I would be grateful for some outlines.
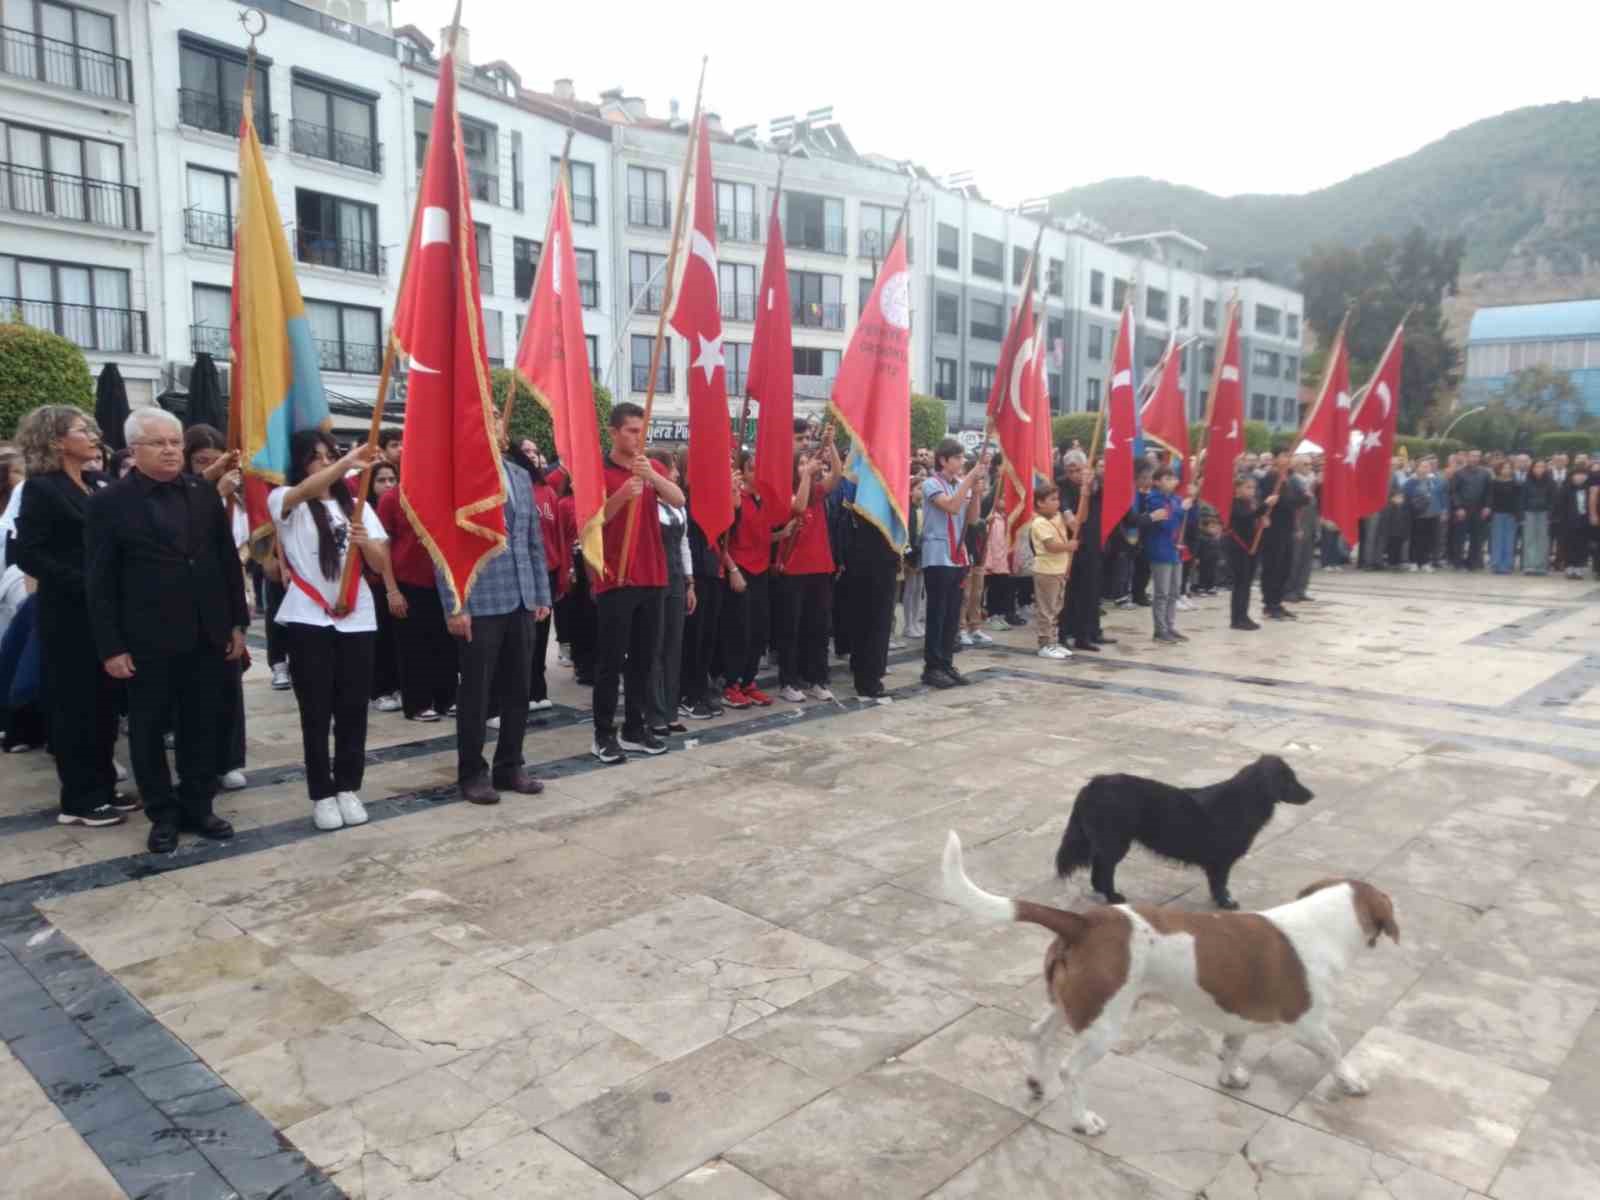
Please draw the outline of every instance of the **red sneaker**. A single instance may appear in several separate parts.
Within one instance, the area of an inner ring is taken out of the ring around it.
[[[736,684],[731,684],[725,689],[722,699],[725,706],[732,709],[745,709],[751,706],[755,701],[750,697]]]
[[[771,697],[752,684],[743,688],[742,693],[748,701],[762,707],[772,706],[773,702]]]

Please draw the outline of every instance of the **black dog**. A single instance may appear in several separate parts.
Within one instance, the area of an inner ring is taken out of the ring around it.
[[[1222,909],[1238,909],[1227,888],[1232,865],[1247,853],[1259,831],[1270,821],[1275,803],[1306,804],[1314,794],[1299,783],[1291,767],[1278,756],[1265,755],[1227,780],[1193,789],[1182,789],[1139,776],[1120,774],[1095,776],[1079,791],[1056,857],[1057,874],[1064,879],[1080,867],[1090,866],[1092,885],[1111,905],[1124,902],[1114,885],[1114,870],[1135,840],[1162,857],[1205,868],[1214,902]]]

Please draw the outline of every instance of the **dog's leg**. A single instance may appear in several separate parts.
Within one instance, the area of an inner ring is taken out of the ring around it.
[[[1091,875],[1093,889],[1103,896],[1108,904],[1120,904],[1125,902],[1125,897],[1115,890],[1114,876],[1116,865],[1120,858],[1114,859],[1103,857],[1097,852],[1093,860]]]
[[[1229,891],[1228,878],[1233,864],[1229,863],[1219,867],[1206,867],[1211,895],[1218,908],[1225,910],[1237,910],[1239,906]]]
[[[1058,1007],[1051,1003],[1047,1011],[1030,1027],[1030,1035],[1033,1039],[1033,1066],[1026,1083],[1032,1096],[1036,1101],[1044,1097],[1043,1080],[1052,1039],[1065,1022]]]
[[[1091,1137],[1104,1133],[1107,1127],[1106,1121],[1087,1107],[1084,1101],[1082,1082],[1084,1074],[1108,1052],[1115,1040],[1120,1021],[1103,1013],[1100,1018],[1075,1036],[1071,1050],[1064,1060],[1060,1069],[1073,1129]]]
[[[1332,1071],[1339,1086],[1348,1094],[1354,1096],[1366,1095],[1369,1090],[1368,1084],[1355,1070],[1343,1064],[1341,1047],[1337,1036],[1321,1021],[1310,1024],[1302,1022],[1294,1027],[1293,1037],[1296,1042],[1315,1053],[1322,1059],[1325,1068]]]
[[[1222,1063],[1218,1082],[1226,1088],[1243,1089],[1249,1086],[1251,1079],[1251,1072],[1238,1061],[1243,1047],[1244,1035],[1223,1035],[1220,1056]]]

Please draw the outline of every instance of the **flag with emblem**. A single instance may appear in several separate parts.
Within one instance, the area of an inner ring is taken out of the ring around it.
[[[1185,397],[1181,385],[1181,364],[1183,353],[1173,334],[1158,367],[1155,387],[1140,412],[1140,423],[1144,437],[1154,442],[1174,455],[1178,465],[1186,473],[1188,468],[1189,446]]]
[[[1200,498],[1218,513],[1225,529],[1228,525],[1232,504],[1236,464],[1246,448],[1239,332],[1240,307],[1237,300],[1230,302],[1225,316],[1223,337],[1212,382]]]
[[[1041,361],[1035,351],[1042,336],[1034,303],[1034,255],[1029,259],[1021,289],[1021,297],[1000,350],[987,407],[987,422],[999,444],[1001,455],[1001,489],[997,501],[1006,515],[1009,538],[1014,540],[1019,528],[1032,517],[1034,501],[1035,417],[1038,395],[1037,374]]]
[[[1107,542],[1133,504],[1134,492],[1133,444],[1136,434],[1136,411],[1133,375],[1133,356],[1134,334],[1132,288],[1122,311],[1121,323],[1112,354],[1112,374],[1108,396],[1104,452],[1105,466],[1103,486],[1102,532],[1103,542]]]
[[[1403,357],[1404,319],[1394,332],[1352,418],[1348,442],[1355,456],[1352,471],[1352,486],[1356,515],[1365,516],[1381,511],[1388,502],[1392,459],[1399,412]]]
[[[1302,435],[1301,445],[1315,444],[1323,455],[1323,479],[1320,503],[1322,519],[1332,522],[1352,545],[1358,540],[1358,514],[1354,486],[1354,457],[1349,453],[1351,402],[1346,325],[1341,322],[1313,408]]]
[[[781,192],[775,191],[768,225],[766,250],[755,314],[755,324],[747,381],[747,394],[759,404],[755,454],[755,472],[762,494],[776,496],[787,506],[792,500],[794,392],[792,317],[786,267],[786,251],[778,208]]]

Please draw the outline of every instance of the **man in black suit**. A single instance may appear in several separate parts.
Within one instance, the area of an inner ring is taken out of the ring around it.
[[[1261,478],[1257,493],[1263,498],[1276,495],[1277,501],[1260,541],[1261,586],[1264,614],[1271,620],[1294,620],[1296,615],[1284,607],[1299,522],[1299,509],[1309,502],[1309,493],[1304,484],[1291,470],[1291,453],[1288,446],[1280,444],[1274,451],[1272,467]]]
[[[89,504],[86,535],[89,617],[97,652],[109,676],[128,681],[132,770],[152,826],[148,848],[157,854],[174,850],[180,828],[217,840],[232,837],[233,828],[212,812],[217,773],[218,714],[222,706],[226,664],[244,654],[244,630],[249,622],[240,563],[219,494],[211,483],[183,473],[183,434],[179,421],[161,409],[144,408],[129,417],[126,431],[135,466],[121,481],[97,493]],[[162,742],[169,715],[176,718],[176,763],[180,780],[175,791]]]

